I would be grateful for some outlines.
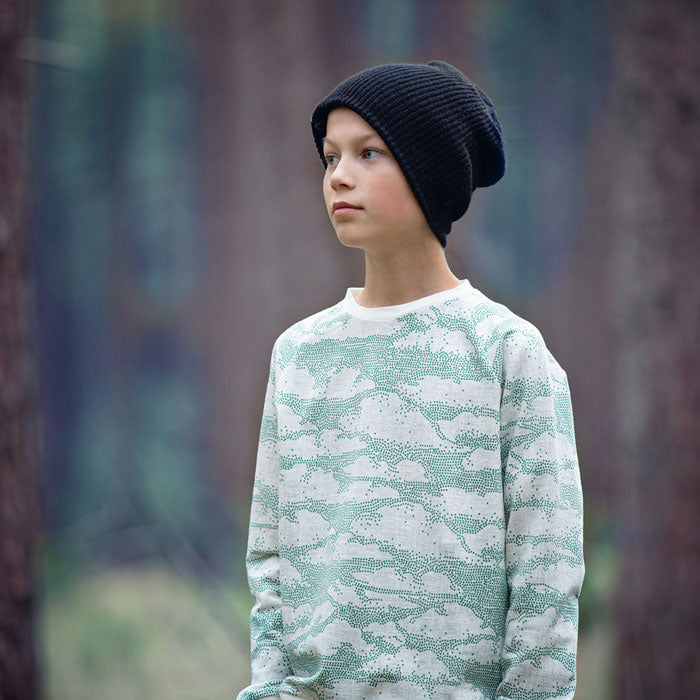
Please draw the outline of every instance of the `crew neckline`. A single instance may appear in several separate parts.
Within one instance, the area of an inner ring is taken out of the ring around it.
[[[429,305],[443,302],[450,298],[466,294],[473,289],[467,278],[460,280],[459,284],[454,287],[400,304],[377,307],[366,307],[358,303],[355,299],[355,293],[359,293],[364,287],[348,287],[345,295],[340,304],[344,310],[355,316],[367,319],[380,319],[395,318],[401,315]]]

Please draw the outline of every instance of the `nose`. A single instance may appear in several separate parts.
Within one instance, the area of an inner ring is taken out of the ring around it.
[[[336,162],[330,174],[329,181],[332,188],[336,188],[342,185],[353,187],[353,178],[352,169],[350,166],[350,159],[346,157],[344,158],[336,156]]]

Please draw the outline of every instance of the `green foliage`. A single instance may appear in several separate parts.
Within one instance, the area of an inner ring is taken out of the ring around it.
[[[227,589],[207,590],[190,586],[180,577],[165,568],[151,566],[139,568],[122,568],[90,573],[76,579],[70,588],[56,587],[49,581],[40,606],[39,632],[44,669],[45,697],[51,700],[154,700],[230,699],[249,682],[248,633],[249,593]]]
[[[618,581],[618,554],[615,544],[615,523],[607,513],[592,503],[585,506],[584,523],[584,552],[586,571],[580,598],[579,615],[579,639],[577,659],[577,683],[576,700],[611,700],[610,688],[611,670],[614,662],[614,620],[612,601]]]

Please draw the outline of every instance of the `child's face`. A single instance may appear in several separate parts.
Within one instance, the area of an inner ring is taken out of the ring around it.
[[[400,167],[384,142],[373,128],[357,113],[345,107],[332,109],[328,115],[324,153],[328,166],[324,174],[323,185],[324,198],[328,213],[340,242],[348,246],[379,251],[397,250],[396,246],[426,236],[434,237],[422,211]],[[333,204],[342,200],[359,208],[334,213]]]

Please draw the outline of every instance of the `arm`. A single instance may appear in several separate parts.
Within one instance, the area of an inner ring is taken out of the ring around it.
[[[278,697],[279,688],[286,676],[292,673],[282,638],[282,623],[279,574],[280,568],[278,545],[278,491],[279,475],[275,373],[277,340],[273,347],[260,430],[252,498],[246,556],[246,568],[250,591],[254,598],[250,621],[252,683],[239,693],[237,700],[261,700],[265,698]]]
[[[574,432],[572,408],[567,376],[548,350],[540,333],[534,326],[528,325],[509,332],[504,339],[502,348],[503,384],[501,407],[501,449],[506,530],[505,537],[505,559],[509,596],[504,645],[501,658],[502,681],[497,690],[498,700],[572,700],[575,691],[578,624],[578,601],[585,570],[583,556],[583,499]]]

